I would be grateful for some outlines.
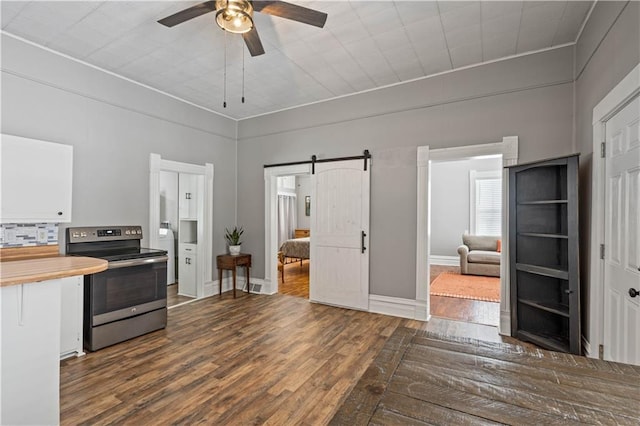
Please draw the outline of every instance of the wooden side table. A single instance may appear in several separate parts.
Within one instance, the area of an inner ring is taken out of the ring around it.
[[[236,275],[237,277],[236,268],[243,266],[246,268],[247,293],[250,293],[250,278],[251,254],[241,253],[237,255],[232,255],[226,254],[217,256],[217,267],[219,274],[219,294],[222,295],[222,284],[223,270],[231,270],[233,278],[233,296],[236,297]]]

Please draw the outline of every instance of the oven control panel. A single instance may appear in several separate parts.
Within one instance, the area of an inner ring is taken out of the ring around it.
[[[110,226],[108,227],[72,227],[66,229],[67,239],[67,243],[93,242],[100,241],[139,240],[143,238],[141,226]]]

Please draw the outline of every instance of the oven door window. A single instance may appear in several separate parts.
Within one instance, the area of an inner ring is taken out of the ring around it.
[[[166,262],[112,269],[93,275],[91,284],[93,315],[99,315],[156,302],[162,300],[166,301],[167,292],[166,279]]]

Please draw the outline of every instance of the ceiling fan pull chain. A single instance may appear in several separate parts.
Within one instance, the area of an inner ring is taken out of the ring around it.
[[[226,89],[227,67],[227,40],[226,31],[224,31],[224,78],[223,99],[223,108],[226,108]]]
[[[244,103],[245,101],[244,91],[245,87],[245,59],[244,46],[241,47],[242,51],[242,95],[241,102]]]

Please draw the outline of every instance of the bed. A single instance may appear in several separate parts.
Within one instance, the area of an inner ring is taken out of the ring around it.
[[[278,257],[282,267],[280,269],[282,273],[281,274],[282,282],[284,282],[284,265],[287,263],[291,263],[299,260],[302,265],[302,260],[309,259],[310,245],[310,237],[305,237],[303,238],[296,238],[285,241],[281,246],[278,255]]]

